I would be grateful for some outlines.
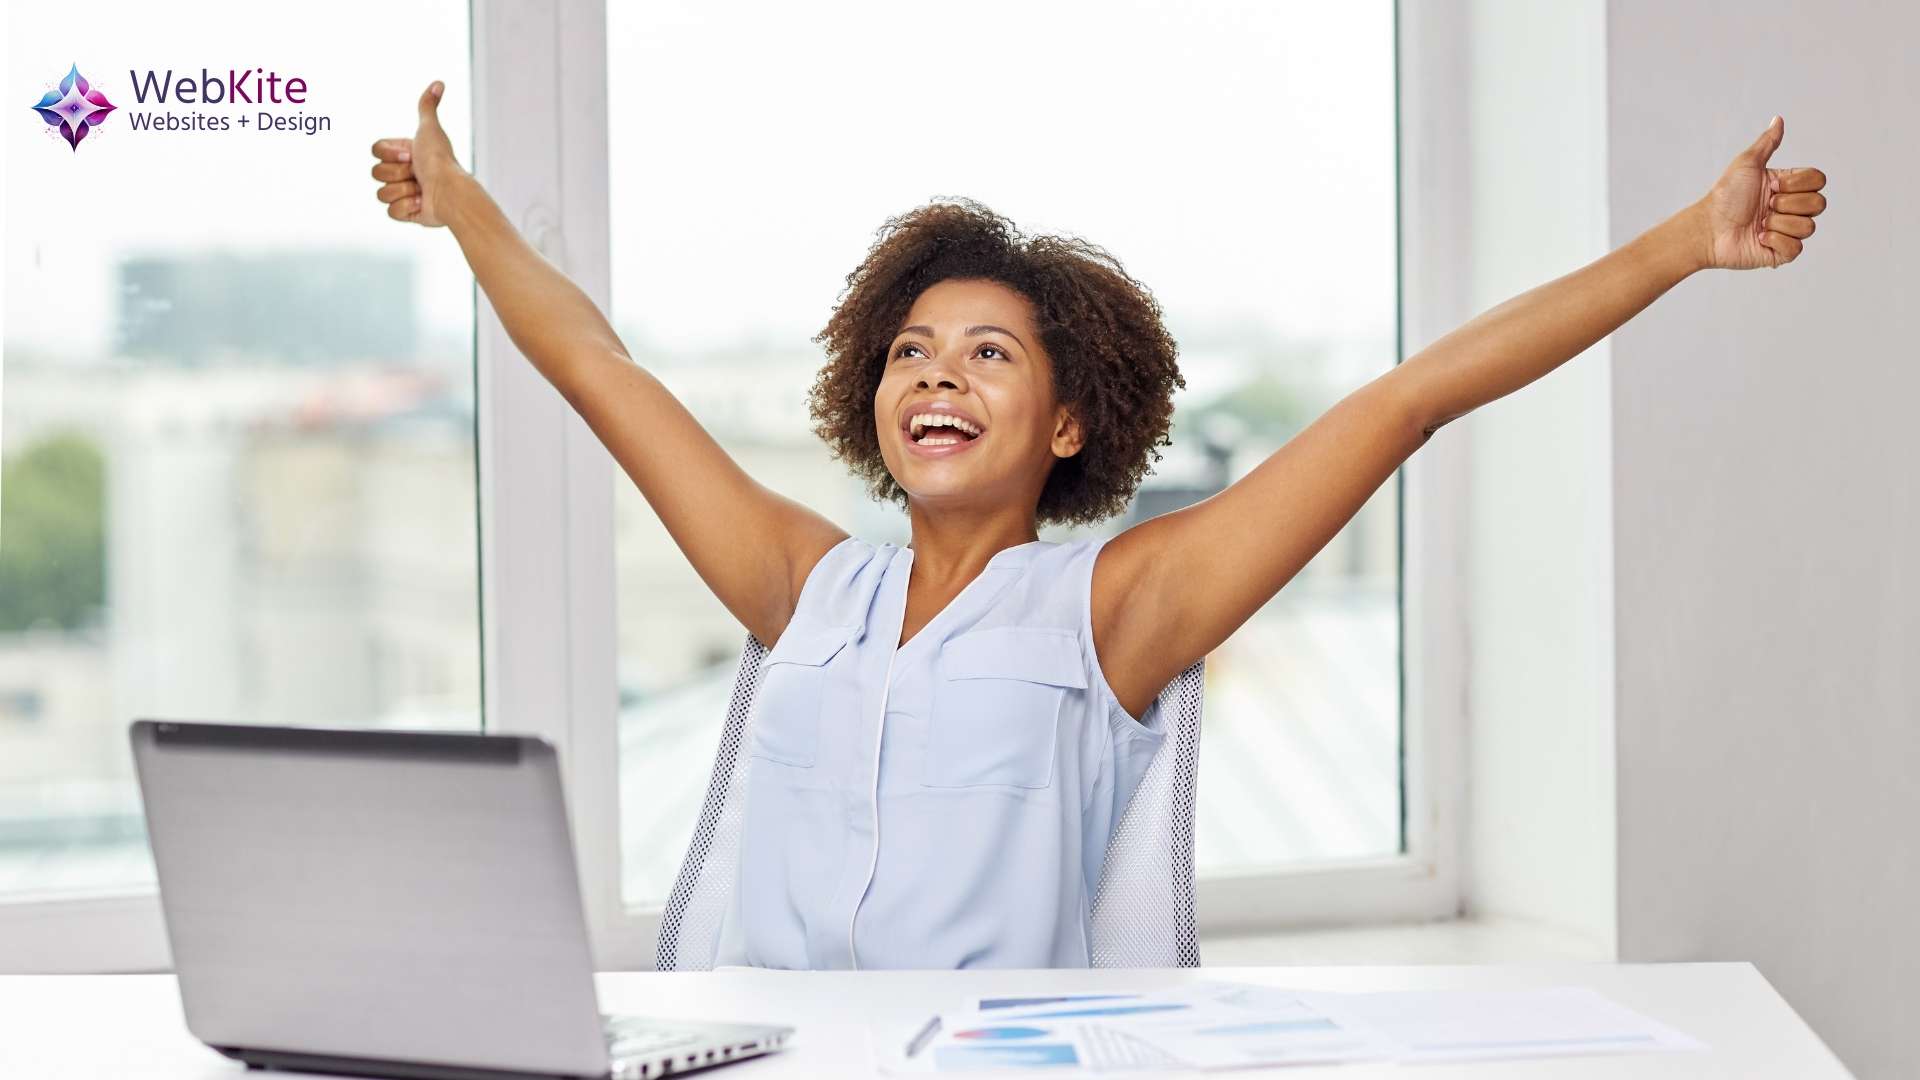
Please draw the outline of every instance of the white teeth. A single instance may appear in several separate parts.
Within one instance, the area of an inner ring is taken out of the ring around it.
[[[921,413],[911,417],[909,423],[910,434],[917,437],[926,429],[937,426],[952,426],[973,436],[978,437],[983,431],[979,427],[959,417],[945,413]]]

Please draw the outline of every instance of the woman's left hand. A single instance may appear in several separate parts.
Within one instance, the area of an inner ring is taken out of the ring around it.
[[[1827,180],[1823,172],[1810,166],[1790,169],[1767,168],[1767,162],[1784,137],[1784,120],[1776,115],[1758,139],[1734,159],[1698,207],[1708,239],[1708,267],[1731,269],[1775,268],[1792,261],[1803,251],[1803,242],[1814,233],[1814,218],[1826,208],[1826,199],[1820,190]]]

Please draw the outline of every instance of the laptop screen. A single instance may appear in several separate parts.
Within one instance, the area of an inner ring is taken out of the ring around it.
[[[168,933],[190,1031],[213,1047],[603,1075],[609,1064],[592,982],[592,961],[555,754],[543,740],[515,736],[300,729],[140,720],[131,732]]]

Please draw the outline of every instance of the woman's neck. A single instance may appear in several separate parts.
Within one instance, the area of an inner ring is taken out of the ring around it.
[[[911,512],[911,539],[908,546],[914,551],[914,576],[923,581],[940,582],[967,581],[976,576],[997,552],[1038,540],[1033,515],[1007,515],[996,520],[991,516]]]

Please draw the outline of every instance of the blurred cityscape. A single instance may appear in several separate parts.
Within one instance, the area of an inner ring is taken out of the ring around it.
[[[282,724],[479,727],[479,652],[471,349],[465,341],[428,341],[414,327],[413,265],[402,256],[317,251],[259,256],[212,254],[125,259],[117,268],[113,346],[106,355],[51,355],[7,347],[0,424],[0,892],[82,893],[151,881],[125,726],[142,715]]]
[[[404,257],[322,251],[130,258],[119,263],[113,346],[105,355],[59,355],[7,348],[0,413],[0,894],[68,894],[142,886],[152,880],[126,744],[126,722],[141,715],[284,724],[478,728],[480,673],[471,341],[424,336],[414,325],[413,269]],[[1399,848],[1398,493],[1390,483],[1312,565],[1209,661],[1198,842],[1203,871],[1380,854]],[[745,632],[708,592],[629,482],[617,478],[622,828],[627,896],[638,903],[663,898],[689,835]],[[1337,399],[1391,363],[1392,341],[1284,342],[1251,323],[1177,327],[1186,378],[1171,447],[1128,513],[1105,533],[1208,496],[1246,472]],[[637,327],[622,335],[754,477],[873,541],[907,541],[905,515],[872,501],[808,430],[804,398],[819,358],[810,347],[743,346],[688,356],[651,350]]]

